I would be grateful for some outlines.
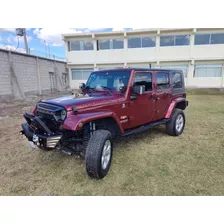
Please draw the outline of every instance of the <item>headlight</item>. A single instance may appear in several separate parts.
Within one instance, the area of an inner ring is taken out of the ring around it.
[[[62,110],[61,113],[61,119],[64,120],[65,119],[67,114],[66,110]]]

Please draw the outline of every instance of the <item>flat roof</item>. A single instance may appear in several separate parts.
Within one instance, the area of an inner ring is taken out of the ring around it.
[[[145,28],[147,29],[143,29],[125,30],[118,31],[102,32],[93,32],[73,33],[62,34],[62,35],[64,38],[75,37],[94,37],[100,36],[104,35],[102,36],[109,35],[107,36],[114,35],[123,35],[143,33],[154,33],[156,34],[162,32],[160,33],[166,32],[173,31],[177,32],[176,31],[184,32],[182,31],[192,31],[195,29],[193,28]]]

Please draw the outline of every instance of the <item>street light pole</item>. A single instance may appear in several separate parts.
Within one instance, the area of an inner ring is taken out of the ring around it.
[[[27,40],[26,33],[26,29],[24,27],[24,33],[23,37],[24,35],[24,41],[27,55],[28,53],[29,55],[29,52]]]

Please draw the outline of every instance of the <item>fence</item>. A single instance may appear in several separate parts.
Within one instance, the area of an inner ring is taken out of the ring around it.
[[[35,94],[41,94],[46,91],[62,91],[68,88],[69,84],[68,74],[67,69],[66,63],[58,60],[53,60],[34,56],[12,51],[0,49],[0,96],[12,96],[16,98],[23,99],[31,92]]]

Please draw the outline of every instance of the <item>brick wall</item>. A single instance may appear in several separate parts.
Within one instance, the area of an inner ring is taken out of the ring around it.
[[[43,58],[38,58],[34,56],[18,53],[0,49],[0,96],[12,96],[16,98],[23,98],[31,92],[33,93],[40,94],[46,91],[62,91],[66,89],[62,81],[62,75],[67,74],[66,63]],[[48,73],[52,73],[51,75]]]

